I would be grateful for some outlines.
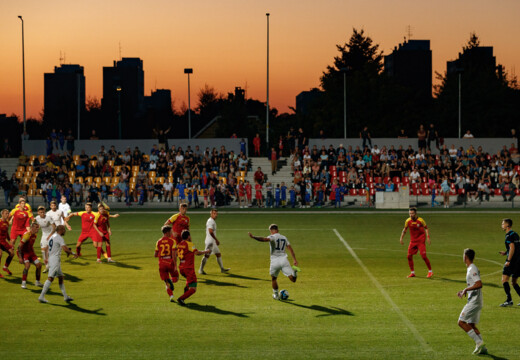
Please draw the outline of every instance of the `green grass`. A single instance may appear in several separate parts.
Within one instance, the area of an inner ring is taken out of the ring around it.
[[[232,268],[229,275],[221,274],[214,257],[210,258],[206,267],[207,276],[199,276],[198,292],[188,300],[189,306],[184,308],[170,302],[158,273],[157,261],[153,256],[155,242],[160,236],[160,228],[168,214],[125,214],[111,221],[113,230],[112,249],[116,264],[95,264],[95,249],[89,244],[83,247],[84,257],[73,261],[62,257],[62,269],[67,275],[66,290],[75,300],[73,306],[64,303],[56,280],[47,296],[49,305],[36,302],[40,289],[34,286],[34,268],[30,270],[28,290],[20,289],[21,265],[12,262],[13,276],[0,279],[0,304],[3,333],[0,337],[0,356],[5,359],[48,358],[167,359],[176,358],[227,359],[255,359],[276,358],[299,359],[432,359],[470,358],[475,344],[457,325],[458,316],[465,302],[455,295],[465,287],[465,266],[462,261],[462,250],[469,246],[477,251],[476,263],[483,277],[485,303],[479,326],[490,353],[496,358],[518,358],[518,348],[509,331],[516,329],[520,306],[504,309],[497,306],[505,299],[500,282],[502,258],[497,253],[504,247],[500,221],[507,213],[429,214],[423,215],[431,230],[432,244],[427,250],[436,276],[426,280],[427,271],[422,258],[415,256],[417,278],[407,280],[406,246],[399,245],[399,237],[407,213],[383,214],[272,214],[256,212],[252,214],[221,214],[217,220],[224,265]],[[247,231],[266,236],[268,224],[275,222],[293,245],[302,271],[295,285],[282,275],[279,279],[280,289],[289,289],[290,301],[284,302],[272,300],[269,272],[269,245],[249,239]],[[427,343],[425,347],[336,236],[332,229],[337,229],[398,308]],[[192,237],[196,246],[203,248],[207,214],[191,214]],[[79,235],[79,220],[73,218],[73,229],[64,239],[72,246]],[[178,297],[184,284],[180,280],[174,293]]]

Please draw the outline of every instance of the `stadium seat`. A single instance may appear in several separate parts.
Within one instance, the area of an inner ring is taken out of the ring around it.
[[[84,180],[86,184],[90,186],[92,184],[93,180],[92,176],[89,176],[84,179]]]
[[[135,177],[130,177],[129,182],[130,184],[134,184],[134,186],[137,181],[137,178]]]
[[[169,176],[168,179],[169,182],[172,183],[173,183],[174,179],[173,176]]]
[[[227,184],[227,178],[225,177],[219,177],[219,182],[221,181],[224,183],[222,184]]]
[[[15,178],[16,177],[18,179],[19,179],[23,178],[24,174],[23,172],[16,172]]]
[[[358,195],[365,196],[366,196],[367,192],[366,189],[358,189]]]
[[[25,172],[25,167],[23,166],[18,166],[17,168],[17,172],[23,172],[21,173]]]
[[[427,188],[422,188],[421,191],[422,195],[431,195],[431,191],[430,188],[426,187]]]
[[[45,155],[41,155],[38,157],[40,164],[45,164],[47,161],[47,157]]]
[[[240,175],[240,177],[245,178],[245,177],[247,173],[246,171],[239,171]]]
[[[116,175],[121,172],[121,168],[123,168],[119,165],[115,166],[114,167],[114,174]]]
[[[97,184],[95,185],[100,186],[102,181],[101,177],[96,177],[92,180]]]
[[[157,177],[156,180],[156,182],[160,184],[164,184],[165,178],[163,177]]]
[[[137,165],[133,165],[131,171],[134,172],[139,172],[139,166]]]
[[[103,182],[107,184],[110,184],[111,182],[111,177],[103,177]]]
[[[98,162],[97,160],[90,160],[90,164],[94,167],[96,167]]]
[[[395,184],[399,184],[400,182],[400,177],[396,176],[395,177],[394,176],[392,180]]]
[[[401,183],[404,185],[409,185],[409,177],[404,177],[401,179]]]
[[[495,195],[502,195],[501,189],[495,189],[494,192]]]
[[[243,176],[238,176],[237,178],[237,182],[241,181],[244,182],[245,181],[245,177]]]
[[[37,156],[35,155],[31,155],[29,158],[29,162],[32,166],[33,165],[35,160],[36,160]]]
[[[330,166],[329,167],[329,171],[330,173],[335,172],[336,172],[337,168],[336,170],[336,166],[332,165]]]
[[[376,191],[374,188],[371,188],[370,191],[370,195],[373,196],[375,195]]]
[[[358,195],[357,194],[357,189],[350,189],[349,191],[349,195],[354,196]]]
[[[374,180],[375,183],[381,183],[382,181],[382,177],[375,177]]]
[[[147,154],[143,154],[142,157],[146,162],[149,162],[150,160],[150,156]]]
[[[410,195],[412,195],[416,196],[420,195],[419,189],[417,188],[410,188]]]
[[[75,179],[78,180],[79,183],[82,184],[84,183],[84,178],[80,176]]]
[[[149,171],[148,173],[148,177],[151,178],[155,178],[156,176],[156,171]]]
[[[108,160],[107,163],[109,166],[113,168],[114,166],[115,161],[113,160]]]

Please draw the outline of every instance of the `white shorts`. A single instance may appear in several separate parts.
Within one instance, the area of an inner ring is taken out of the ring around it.
[[[475,304],[469,303],[464,306],[464,307],[459,317],[459,321],[461,321],[470,324],[477,324],[479,323],[480,315],[482,308],[482,304]]]
[[[48,246],[48,242],[47,237],[48,239],[49,234],[42,234],[41,241],[40,240],[40,245],[42,249]]]
[[[271,258],[270,269],[270,275],[274,277],[278,277],[280,270],[287,277],[292,275],[294,277],[295,273],[291,266],[287,257],[279,256],[281,257]]]
[[[211,251],[210,255],[212,254],[217,255],[215,254],[220,254],[220,251],[218,246],[214,240],[213,239],[210,241],[206,241],[205,244],[205,250],[206,250],[210,249]]]
[[[49,261],[48,266],[48,277],[53,277],[53,278],[57,277],[64,276],[62,271],[61,268],[61,261],[53,262],[55,261]]]

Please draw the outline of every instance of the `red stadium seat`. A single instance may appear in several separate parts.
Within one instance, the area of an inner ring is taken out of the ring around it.
[[[366,180],[367,184],[371,184],[375,181],[374,180],[372,176],[368,176]]]
[[[353,196],[357,195],[357,190],[355,189],[350,189],[349,191],[349,195]]]
[[[409,183],[409,177],[404,177],[401,179],[401,183],[404,185],[408,185]]]
[[[358,195],[366,196],[367,191],[365,190],[367,189],[359,189],[358,191]]]
[[[390,181],[391,178],[389,177],[384,177],[383,181],[385,185],[386,184]]]
[[[329,167],[329,171],[330,173],[335,172],[337,171],[336,166],[332,165],[330,166]]]
[[[396,176],[395,177],[394,176],[392,180],[395,184],[399,184],[400,182],[400,178]]]
[[[410,191],[410,195],[412,195],[416,196],[420,195],[419,189],[417,188],[411,188]]]
[[[375,177],[374,180],[375,183],[381,183],[382,181],[382,177]]]
[[[495,189],[494,192],[495,195],[502,195],[501,189]]]
[[[371,188],[370,191],[370,195],[373,196],[375,195],[376,191],[374,188]]]

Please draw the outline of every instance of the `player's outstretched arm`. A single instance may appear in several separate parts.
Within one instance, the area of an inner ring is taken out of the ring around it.
[[[211,253],[211,249],[207,249],[209,250],[201,251],[197,250],[194,252],[197,256],[209,254]]]
[[[287,245],[287,248],[291,254],[291,255],[293,259],[293,265],[297,266],[298,264],[298,262],[296,258],[295,253],[291,245]]]
[[[63,247],[62,245],[62,250],[67,253],[67,258],[70,255],[74,256],[73,257],[73,259],[75,259],[79,256],[73,252],[72,251],[68,246],[64,245]],[[48,254],[47,257],[48,259]]]
[[[109,217],[114,218],[116,218],[120,216],[120,214],[110,214]]]
[[[268,238],[257,236],[252,235],[249,231],[248,233],[250,238],[254,239],[261,242],[268,242],[271,240]]]
[[[407,227],[406,227],[404,228],[403,228],[400,238],[400,244],[402,245],[404,244],[403,240],[405,233],[406,235]]]

